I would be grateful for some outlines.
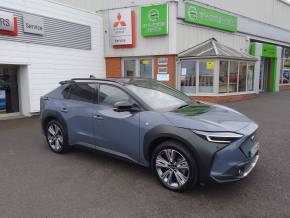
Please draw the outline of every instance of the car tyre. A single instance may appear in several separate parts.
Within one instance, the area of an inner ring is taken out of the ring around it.
[[[69,151],[71,147],[71,146],[68,145],[68,138],[66,130],[60,122],[56,120],[51,120],[46,126],[45,133],[46,139],[50,149],[54,152],[57,153],[65,153]]]
[[[198,178],[198,170],[195,159],[191,153],[182,143],[176,141],[168,140],[170,141],[165,141],[160,144],[153,150],[151,160],[151,166],[160,183],[166,188],[173,191],[179,192],[183,192],[191,188],[196,185]]]

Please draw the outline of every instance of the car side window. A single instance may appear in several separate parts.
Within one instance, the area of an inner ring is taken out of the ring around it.
[[[75,84],[71,87],[69,95],[69,99],[91,103],[96,103],[97,97],[97,84],[95,83],[79,83]]]
[[[70,85],[68,86],[62,91],[62,96],[63,94],[64,99],[69,99],[71,86]]]
[[[121,101],[132,101],[131,97],[129,95],[119,88],[114,86],[109,85],[105,85],[101,84],[100,86],[99,93],[99,104],[103,104],[109,106],[114,107],[115,103]]]

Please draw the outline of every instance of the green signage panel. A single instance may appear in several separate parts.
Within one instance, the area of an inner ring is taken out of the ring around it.
[[[250,44],[250,54],[254,56],[256,55],[256,43],[254,42]]]
[[[276,58],[277,56],[277,47],[274,45],[263,43],[262,46],[262,55],[263,57]]]
[[[144,36],[152,36],[167,35],[168,33],[168,5],[166,4],[160,4],[162,5],[157,5],[147,6],[141,7],[141,35]]]
[[[201,25],[224,30],[233,32],[237,31],[237,17],[222,13],[215,10],[210,9],[203,7],[190,3],[187,2],[185,5],[185,21]]]

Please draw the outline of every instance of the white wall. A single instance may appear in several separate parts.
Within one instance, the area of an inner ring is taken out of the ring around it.
[[[148,4],[159,3],[163,3],[169,1],[167,0],[53,0],[61,3],[84,9],[84,10],[93,11],[108,9],[126,7],[133,7],[139,5]]]
[[[220,31],[215,29],[203,27],[195,25],[193,25],[180,21],[178,21],[177,28],[177,53],[179,53],[184,50],[197,45],[211,38],[215,38],[216,39],[221,43],[237,50],[245,53],[249,53],[249,51],[248,51],[250,43],[246,36],[238,34],[239,33],[232,33],[224,31]]]
[[[67,79],[75,77],[87,77],[91,74],[100,77],[105,77],[104,51],[102,18],[96,14],[88,13],[41,0],[0,0],[0,6],[3,7],[23,11],[60,19],[68,21],[91,26],[92,36],[92,50],[83,50],[40,45],[20,43],[8,41],[0,41],[0,64],[4,64],[27,65],[27,70],[26,75],[30,78],[29,83],[29,96],[25,96],[21,95],[21,100],[30,102],[29,112],[39,112],[39,98],[59,85],[58,82]],[[19,86],[25,88],[25,84]],[[23,66],[20,70],[25,69]],[[20,83],[25,81],[24,78]]]
[[[198,2],[206,4],[225,10],[245,16],[259,21],[290,30],[290,6],[286,4],[279,0],[239,0],[241,1],[233,0],[197,0],[194,2]]]
[[[242,15],[263,22],[276,26],[290,30],[290,6],[284,3],[280,0],[239,0],[241,1],[233,0],[191,0],[194,2],[198,2]],[[105,0],[54,0],[56,1],[87,10],[92,11],[122,7],[133,6],[145,4],[150,4],[154,3],[165,2],[169,0]]]

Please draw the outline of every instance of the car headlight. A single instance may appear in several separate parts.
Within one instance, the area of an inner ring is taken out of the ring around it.
[[[237,133],[229,132],[206,132],[197,130],[193,130],[193,132],[210,142],[217,143],[222,143],[227,144],[232,142],[242,137],[243,135]]]

